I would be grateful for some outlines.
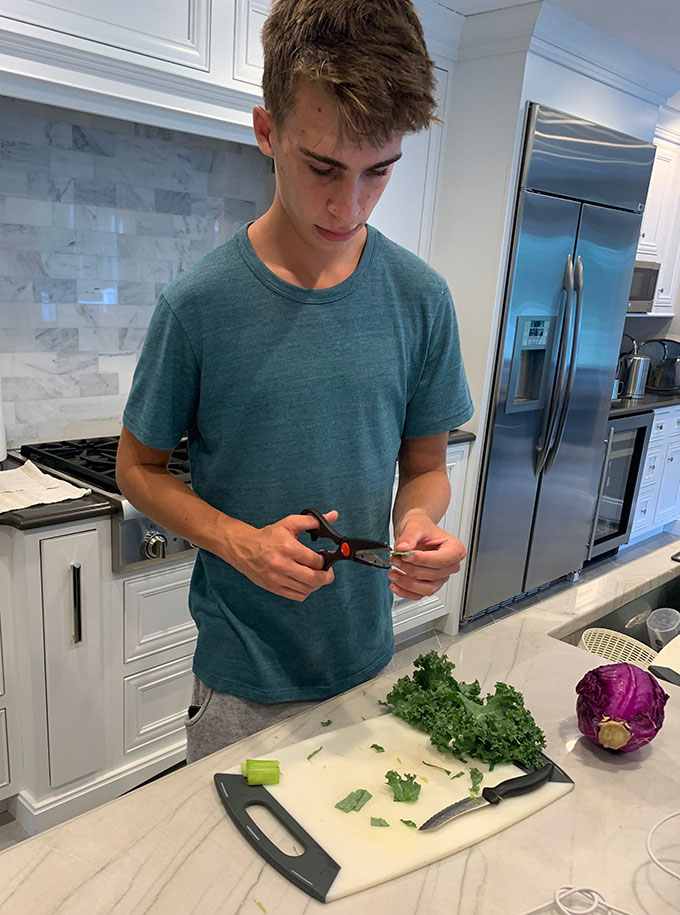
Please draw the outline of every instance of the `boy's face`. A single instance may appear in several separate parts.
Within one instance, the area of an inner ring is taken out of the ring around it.
[[[295,105],[279,132],[274,125],[269,114],[258,107],[254,114],[255,131],[261,150],[274,158],[276,166],[276,193],[279,201],[298,234],[312,247],[331,253],[348,244],[364,228],[388,181],[394,163],[401,155],[402,135],[394,135],[385,145],[378,147],[365,143],[361,145],[338,141],[336,104],[327,92],[315,84],[306,82],[299,85]]]

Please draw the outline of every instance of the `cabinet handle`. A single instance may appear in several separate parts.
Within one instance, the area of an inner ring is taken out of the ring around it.
[[[668,462],[673,462],[674,459],[673,456],[669,456],[668,458]]]
[[[641,233],[641,237],[643,238],[645,237],[645,233],[643,233],[645,232]]]
[[[646,515],[647,511],[647,509],[642,509],[640,513],[642,515]]]
[[[82,605],[81,582],[81,563],[71,563],[73,594],[73,638],[74,644],[82,642]]]
[[[652,464],[650,467],[650,472],[656,471],[655,470],[655,464]]]
[[[663,288],[659,288],[661,289],[658,289],[658,293],[663,293]]]

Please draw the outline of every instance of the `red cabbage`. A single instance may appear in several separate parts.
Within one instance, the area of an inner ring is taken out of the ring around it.
[[[580,731],[593,742],[605,748],[625,752],[633,751],[649,743],[661,728],[664,718],[664,706],[669,697],[663,690],[656,679],[646,671],[630,663],[616,663],[598,667],[588,672],[576,686],[578,723]]]

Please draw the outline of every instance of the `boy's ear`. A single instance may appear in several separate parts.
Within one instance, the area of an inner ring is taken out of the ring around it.
[[[274,129],[273,120],[270,113],[260,106],[255,106],[253,110],[253,127],[255,136],[259,147],[262,153],[272,158],[274,157],[272,141],[272,136]]]

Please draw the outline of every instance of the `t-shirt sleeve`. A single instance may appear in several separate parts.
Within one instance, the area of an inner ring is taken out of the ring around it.
[[[134,375],[130,393],[123,415],[123,423],[141,442],[151,448],[164,449],[174,448],[193,421],[197,406],[199,383],[199,364],[186,331],[162,294],[152,316]]]
[[[424,367],[415,391],[408,403],[403,434],[403,438],[416,438],[439,434],[447,430],[457,428],[472,417],[474,410],[465,373],[454,306],[448,288],[444,287],[439,308],[431,330]]]

